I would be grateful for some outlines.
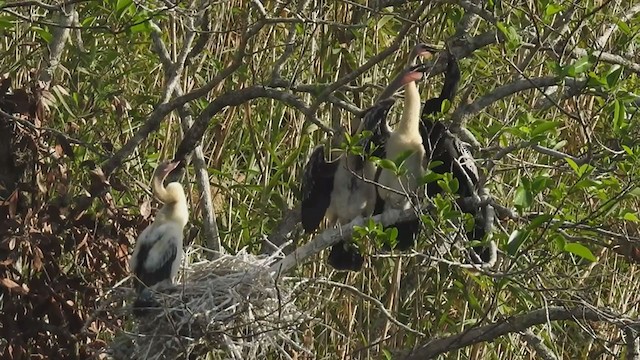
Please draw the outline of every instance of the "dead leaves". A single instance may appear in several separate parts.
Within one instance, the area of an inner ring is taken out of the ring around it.
[[[23,284],[22,286],[18,284],[14,281],[10,279],[6,278],[0,278],[0,285],[7,289],[10,293],[12,293],[20,295],[25,295],[29,292],[29,288],[25,285]]]

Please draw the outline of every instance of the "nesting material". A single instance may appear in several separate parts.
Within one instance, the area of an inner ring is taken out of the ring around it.
[[[154,290],[153,297],[161,305],[147,310],[143,316],[137,318],[137,334],[132,334],[133,352],[129,358],[144,359],[170,359],[201,356],[207,354],[212,355],[216,358],[253,359],[272,357],[290,358],[292,352],[307,352],[301,344],[300,325],[308,323],[312,317],[295,307],[293,290],[297,284],[277,284],[268,268],[280,258],[280,255],[258,257],[242,251],[236,255],[224,255],[212,261],[204,260],[188,265],[182,273],[183,281],[179,281],[177,285],[160,287]],[[187,257],[195,257],[193,252]]]

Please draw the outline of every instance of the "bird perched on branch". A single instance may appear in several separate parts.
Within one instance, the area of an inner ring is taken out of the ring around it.
[[[423,74],[419,72],[410,72],[401,79],[405,90],[402,116],[394,130],[390,130],[386,122],[380,125],[381,138],[385,138],[384,145],[384,158],[394,161],[403,158],[401,170],[382,168],[376,178],[380,186],[378,190],[379,198],[375,213],[392,209],[405,210],[411,208],[417,198],[417,192],[420,180],[424,174],[423,161],[425,153],[419,129],[420,123],[420,94],[417,88],[416,81],[421,79]],[[410,249],[414,244],[420,230],[420,220],[417,218],[412,220],[402,221],[390,226],[397,228],[397,240],[396,249],[401,250]],[[429,56],[436,50],[424,44],[417,44],[408,58],[408,68],[415,67],[419,56]],[[389,96],[393,95],[383,93],[382,96]]]
[[[376,206],[377,196],[374,181],[377,170],[374,164],[363,155],[344,153],[336,161],[327,161],[324,156],[324,146],[320,145],[314,150],[305,166],[302,181],[302,196],[301,215],[303,227],[308,234],[317,229],[325,217],[330,225],[348,223],[360,216],[365,217],[372,215]],[[371,132],[371,136],[363,138],[360,144],[365,154],[373,150],[373,155],[383,157],[379,152],[383,147],[389,132],[386,117],[395,100],[389,98],[406,83],[415,81],[423,76],[424,68],[416,65],[405,69],[390,83],[373,106],[366,110],[359,127],[354,136],[366,131]],[[359,271],[362,267],[363,259],[357,247],[352,243],[341,241],[332,246],[328,260],[329,264],[337,270]]]
[[[473,215],[475,222],[474,229],[467,233],[467,239],[481,241],[485,235],[491,231],[493,216],[487,214],[487,204],[480,206],[478,190],[480,179],[479,172],[468,146],[447,129],[449,128],[439,119],[442,112],[442,106],[445,101],[453,102],[461,76],[458,62],[454,55],[447,51],[447,66],[443,87],[439,96],[426,101],[423,107],[421,115],[420,133],[422,137],[425,155],[425,168],[432,162],[438,163],[430,169],[435,173],[439,174],[452,173],[454,179],[458,180],[458,188],[456,193],[459,197],[457,202],[463,212]],[[479,264],[491,264],[495,263],[496,253],[495,245],[493,242],[489,248],[479,247],[472,248],[471,257],[473,262]],[[437,182],[433,181],[426,185],[426,195],[431,198],[444,191]]]
[[[177,182],[171,182],[165,186],[164,182],[168,175],[178,166],[179,162],[162,162],[155,170],[152,181],[153,192],[157,199],[164,203],[162,207],[158,212],[155,219],[139,236],[136,242],[134,250],[130,260],[130,268],[135,276],[134,286],[138,294],[142,293],[144,289],[165,281],[171,282],[177,274],[183,255],[183,230],[188,221],[189,213],[185,193],[181,184]],[[134,309],[143,302],[139,296],[139,300],[134,305]]]

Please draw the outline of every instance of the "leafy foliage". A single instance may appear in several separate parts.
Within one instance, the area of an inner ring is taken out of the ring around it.
[[[360,113],[406,62],[403,56],[417,40],[446,44],[459,57],[462,71],[461,96],[444,106],[447,122],[468,129],[480,146],[476,154],[497,208],[497,226],[492,236],[502,253],[494,271],[476,273],[459,265],[463,251],[450,246],[473,222],[460,211],[453,196],[460,184],[451,176],[428,172],[421,183],[437,182],[447,192],[427,201],[434,208],[420,215],[426,230],[414,254],[400,259],[376,254],[384,241],[393,245],[396,234],[370,222],[357,230],[356,243],[370,256],[362,273],[345,275],[327,269],[322,255],[297,267],[295,276],[339,280],[380,301],[407,329],[390,322],[377,305],[365,297],[319,282],[297,299],[298,307],[307,308],[323,325],[309,326],[306,343],[316,357],[393,358],[421,343],[552,304],[569,305],[578,300],[637,318],[640,196],[638,88],[637,33],[640,27],[637,9],[627,2],[562,2],[546,0],[508,2],[446,2],[378,1],[372,9],[355,2],[308,2],[202,1],[198,7],[152,1],[109,0],[65,5],[65,12],[57,5],[0,3],[1,58],[0,113],[0,333],[2,358],[50,357],[85,358],[99,353],[118,331],[133,329],[124,303],[104,300],[112,291],[126,293],[127,255],[132,243],[153,212],[147,186],[151,172],[160,160],[173,157],[191,135],[202,145],[220,239],[226,252],[264,252],[262,236],[276,230],[283,214],[297,203],[302,165],[315,145],[326,140],[325,127],[356,129]],[[554,322],[549,326],[531,328],[559,358],[620,358],[624,352],[619,329],[605,324]],[[447,358],[535,358],[535,350],[515,333],[471,347],[447,350]],[[190,167],[185,177],[193,212],[186,244],[205,244],[202,191]],[[423,99],[434,96],[440,87],[441,63],[420,87]],[[52,25],[78,12],[60,47],[60,28]],[[383,168],[401,172],[402,158],[377,162]],[[255,98],[241,98],[241,91],[254,87],[266,91]],[[186,113],[203,128],[200,134],[185,124]],[[358,153],[358,138],[346,136],[348,150]],[[184,54],[184,66],[168,66],[165,60],[176,61]],[[307,241],[292,231],[298,244]]]

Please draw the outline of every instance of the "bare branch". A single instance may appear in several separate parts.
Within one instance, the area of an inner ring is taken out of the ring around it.
[[[473,327],[459,334],[434,339],[414,350],[405,360],[429,359],[448,352],[478,343],[492,341],[499,337],[513,333],[524,331],[533,326],[543,324],[552,321],[600,321],[622,326],[640,326],[640,321],[637,319],[627,318],[607,310],[602,310],[583,305],[570,308],[556,306],[534,310],[523,314],[504,319],[488,325]]]
[[[499,87],[487,94],[477,99],[473,103],[461,106],[455,110],[452,116],[452,122],[454,129],[461,126],[468,118],[480,112],[480,111],[493,103],[518,92],[534,88],[541,88],[554,85],[559,82],[559,78],[551,76],[536,78],[517,80],[513,82]]]
[[[361,66],[329,86],[321,92],[310,107],[310,114],[314,115],[322,103],[335,91],[339,89],[343,86],[351,82],[378,63],[390,55],[398,49],[404,38],[409,31],[414,25],[429,4],[429,2],[424,1],[420,5],[414,12],[409,20],[398,33],[397,35],[389,47],[371,58],[367,62]],[[307,119],[311,121],[312,117],[308,115]]]
[[[271,266],[270,270],[276,273],[276,278],[280,274],[285,273],[292,269],[297,265],[326,248],[340,241],[351,237],[355,226],[363,226],[365,218],[359,217],[347,224],[336,228],[328,229],[318,235],[311,241],[299,247],[293,252],[280,261]],[[415,219],[417,216],[413,209],[409,209],[404,211],[394,210],[387,211],[382,214],[372,217],[373,221],[382,223],[383,226],[387,226],[403,220]]]
[[[231,106],[237,106],[251,100],[259,98],[268,98],[281,101],[288,106],[295,108],[304,114],[315,124],[327,132],[333,131],[325,125],[318,119],[315,116],[303,101],[293,94],[265,86],[255,85],[250,87],[222,94],[209,104],[202,112],[183,140],[180,144],[176,153],[176,159],[182,159],[195,148],[202,138],[211,118],[226,107]]]
[[[625,67],[629,69],[638,74],[640,74],[640,64],[627,59],[622,56],[602,51],[593,51],[592,55],[604,62],[613,64],[617,64]],[[588,55],[588,50],[581,48],[576,48],[572,51],[576,56],[580,57]]]
[[[197,184],[201,195],[201,203],[203,222],[204,245],[213,251],[205,254],[221,254],[223,250],[220,244],[220,239],[211,192],[208,169],[204,156],[202,145],[197,145],[194,150],[194,157],[193,162],[195,170]],[[157,53],[164,68],[166,78],[174,78],[166,82],[175,81],[172,92],[179,96],[183,95],[182,90],[177,84],[181,75],[187,57],[191,52],[191,45],[195,36],[194,32],[190,31],[187,35],[180,54],[178,57],[177,63],[173,63],[165,45],[161,38],[161,33],[156,25],[152,22],[153,30],[151,35],[156,53]],[[183,133],[187,133],[189,129],[193,124],[193,119],[190,113],[188,103],[178,108],[178,112],[181,119]],[[168,93],[169,98],[172,93]]]
[[[52,38],[48,46],[49,53],[49,57],[47,60],[48,66],[42,70],[39,76],[39,80],[44,82],[45,84],[44,88],[47,89],[53,78],[53,74],[59,65],[61,56],[70,33],[69,27],[74,23],[74,17],[75,5],[71,4],[67,4],[64,8],[63,12],[55,13],[57,18],[55,21],[57,25],[53,27],[52,34]]]
[[[521,335],[526,342],[534,349],[539,357],[544,360],[558,360],[557,356],[544,344],[544,340],[540,337],[534,334],[531,329],[526,329],[528,330],[523,331]]]

